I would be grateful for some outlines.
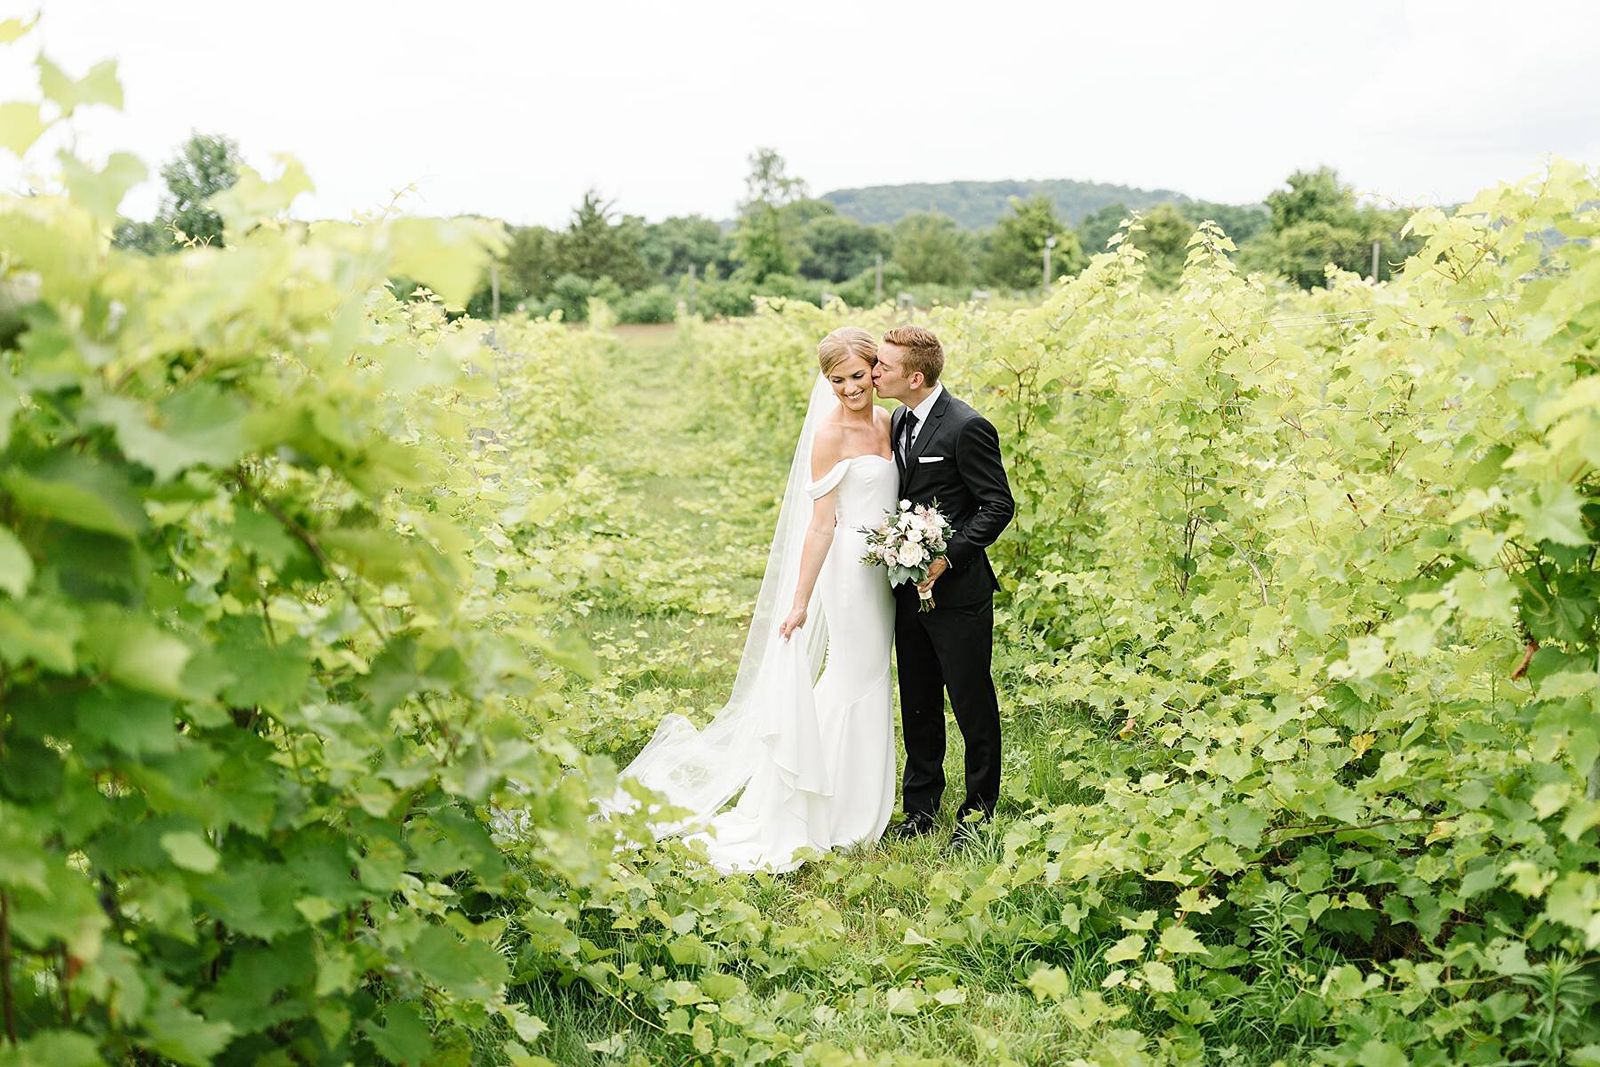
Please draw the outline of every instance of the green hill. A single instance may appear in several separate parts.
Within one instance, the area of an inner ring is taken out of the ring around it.
[[[906,215],[931,209],[952,217],[964,228],[983,229],[994,225],[1007,210],[1009,197],[1049,196],[1069,223],[1076,226],[1086,215],[1115,202],[1137,211],[1164,202],[1189,203],[1192,199],[1172,190],[1148,190],[1112,184],[1070,180],[1042,180],[1038,181],[962,181],[875,186],[836,190],[823,194],[821,198],[835,205],[841,214],[869,224],[891,224]]]

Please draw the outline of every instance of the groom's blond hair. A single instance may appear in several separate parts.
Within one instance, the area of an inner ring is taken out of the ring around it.
[[[931,386],[937,383],[944,367],[944,354],[939,340],[931,330],[917,326],[903,326],[889,330],[884,336],[882,342],[895,345],[905,351],[903,372],[906,376],[916,371],[922,373],[925,386]]]

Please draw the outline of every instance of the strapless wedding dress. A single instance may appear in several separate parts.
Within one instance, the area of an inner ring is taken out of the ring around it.
[[[827,626],[825,667],[814,683],[800,640],[773,641],[754,701],[760,716],[760,744],[750,778],[733,807],[718,813],[687,839],[703,841],[712,866],[725,873],[754,870],[789,871],[801,865],[801,849],[824,851],[879,839],[891,818],[896,794],[890,669],[895,604],[883,568],[862,565],[866,539],[860,528],[877,526],[897,499],[898,473],[893,459],[869,454],[845,459],[804,489],[812,501],[836,491],[837,527],[817,584]]]

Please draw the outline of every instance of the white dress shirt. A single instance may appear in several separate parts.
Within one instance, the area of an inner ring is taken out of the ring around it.
[[[943,393],[942,384],[936,384],[935,389],[920,403],[910,412],[916,417],[916,421],[912,428],[910,441],[906,444],[906,459],[909,461],[911,451],[914,447],[916,439],[920,433],[933,407]],[[947,557],[946,562],[946,569],[954,569]]]
[[[910,440],[907,444],[907,455],[908,455],[923,427],[933,407],[943,392],[942,384],[936,384],[934,390],[911,411],[917,420],[912,428]]]

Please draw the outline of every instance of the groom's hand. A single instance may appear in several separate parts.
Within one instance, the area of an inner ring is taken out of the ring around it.
[[[924,581],[918,584],[919,594],[928,592],[940,576],[948,570],[948,560],[941,556],[930,564],[928,576]]]

